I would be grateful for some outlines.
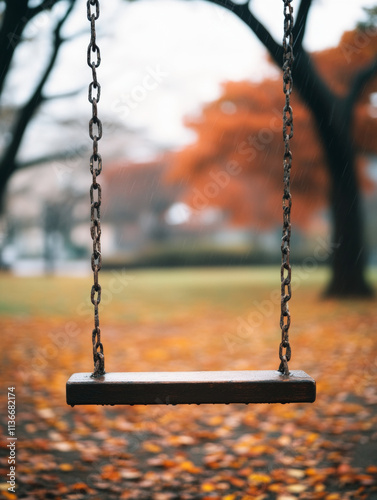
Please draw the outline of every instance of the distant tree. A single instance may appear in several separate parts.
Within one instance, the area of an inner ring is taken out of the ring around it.
[[[376,152],[376,118],[370,114],[370,94],[377,90],[377,31],[375,25],[375,9],[370,9],[368,21],[354,31],[345,34],[337,48],[310,55],[303,47],[303,40],[312,0],[305,0],[300,3],[294,27],[295,61],[293,71],[294,88],[300,99],[294,98],[294,120],[295,124],[293,182],[296,206],[293,218],[304,224],[311,210],[325,203],[326,198],[330,199],[333,224],[333,240],[337,244],[332,255],[332,278],[326,293],[337,296],[371,296],[372,291],[364,276],[366,258],[360,197],[360,183],[366,184],[361,171],[357,169],[359,152]],[[206,107],[197,123],[189,123],[198,133],[198,143],[189,147],[178,156],[172,176],[178,178],[185,171],[188,182],[200,188],[227,166],[242,167],[242,174],[233,175],[234,181],[213,201],[232,208],[240,219],[250,220],[250,212],[263,223],[263,218],[270,217],[263,208],[281,182],[282,155],[281,148],[282,135],[278,131],[276,110],[282,111],[281,82],[269,81],[259,85],[244,82],[227,84],[220,99]],[[281,67],[283,50],[249,9],[249,4],[235,4],[227,0],[209,0],[231,10],[249,26],[268,50],[273,61]],[[266,190],[266,170],[270,176],[272,191]],[[240,192],[248,193],[241,198]]]
[[[28,126],[43,103],[54,98],[60,98],[66,96],[49,96],[44,93],[45,85],[56,63],[60,49],[66,40],[62,35],[63,28],[75,4],[75,0],[42,0],[38,3],[27,0],[0,0],[1,23],[0,30],[0,103],[1,105],[5,83],[13,69],[14,58],[18,48],[24,43],[32,43],[24,37],[24,31],[34,18],[43,12],[53,10],[57,3],[63,4],[67,7],[53,29],[51,48],[49,59],[34,89],[28,99],[20,108],[15,110],[13,121],[10,128],[10,139],[0,154],[0,210],[2,210],[7,184],[13,173],[21,167],[17,157]]]

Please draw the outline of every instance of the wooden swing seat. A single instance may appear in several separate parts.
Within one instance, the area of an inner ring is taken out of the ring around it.
[[[295,403],[314,402],[316,397],[316,382],[303,371],[293,371],[288,375],[284,375],[278,371],[215,371],[193,372],[152,372],[108,373],[98,378],[93,378],[90,373],[77,373],[72,375],[66,385],[66,393],[67,403],[72,406],[89,404],[106,405],[204,404],[255,403]],[[101,288],[98,282],[98,275],[102,260],[100,238],[101,234],[100,211],[102,195],[97,179],[102,169],[102,160],[97,148],[97,142],[102,136],[102,123],[97,114],[97,104],[100,98],[100,86],[97,80],[96,68],[100,65],[101,61],[99,48],[96,43],[96,32],[95,23],[100,13],[98,0],[87,1],[87,17],[91,24],[91,39],[87,54],[87,62],[92,71],[93,80],[89,85],[88,99],[92,106],[92,117],[89,122],[89,135],[93,142],[93,153],[90,160],[90,170],[93,177],[90,192],[91,214],[91,235],[93,242],[93,251],[91,259],[94,281],[91,292],[91,301],[94,306],[94,329],[92,333],[93,358],[95,369],[101,371],[104,362],[103,347],[100,338],[98,308],[101,298]],[[291,0],[284,0],[284,19],[283,60],[285,105],[283,111],[284,165],[283,214],[281,280],[281,308],[280,323],[282,335],[279,351],[279,357],[286,369],[290,356],[289,336],[290,316],[288,302],[291,297],[291,270],[290,261],[291,209],[290,174],[292,157],[290,149],[290,140],[293,136],[293,119],[290,97],[292,89],[293,37],[293,20]]]
[[[66,391],[67,403],[72,406],[89,404],[104,405],[200,404],[257,403],[295,403],[314,402],[316,397],[316,382],[302,370],[291,371],[289,376],[285,376],[278,371],[268,370],[265,371],[208,371],[186,372],[147,372],[107,373],[99,378],[92,378],[90,373],[77,373],[72,375],[66,385]]]

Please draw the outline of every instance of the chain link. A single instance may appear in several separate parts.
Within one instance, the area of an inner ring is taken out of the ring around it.
[[[98,142],[102,136],[102,124],[97,113],[97,105],[100,99],[101,91],[101,87],[97,79],[97,69],[101,62],[100,50],[96,42],[96,21],[99,17],[100,13],[100,9],[99,0],[87,0],[87,17],[91,25],[91,37],[87,52],[87,62],[92,71],[92,81],[89,85],[88,94],[88,99],[92,106],[92,116],[89,122],[89,136],[92,141],[93,149],[90,159],[90,171],[92,175],[92,183],[90,188],[91,224],[90,232],[93,243],[93,250],[91,258],[91,265],[93,272],[94,281],[91,291],[91,301],[94,307],[94,328],[92,332],[92,338],[94,369],[92,377],[97,377],[101,376],[105,373],[103,345],[101,341],[101,331],[99,327],[99,314],[98,310],[101,299],[101,286],[99,283],[98,274],[102,266],[101,245],[101,234],[100,211],[102,196],[101,186],[97,181],[97,177],[101,174],[102,168],[102,158],[98,151]]]
[[[285,96],[285,105],[283,109],[283,129],[284,151],[283,169],[284,171],[284,189],[282,202],[283,210],[283,223],[281,249],[282,254],[281,273],[281,308],[280,325],[282,337],[279,349],[279,354],[280,362],[279,371],[288,376],[289,372],[288,362],[291,360],[291,347],[289,341],[289,330],[291,322],[291,317],[288,305],[288,302],[291,298],[291,276],[290,253],[291,223],[291,208],[292,202],[290,190],[290,177],[292,161],[292,154],[290,148],[290,140],[293,136],[293,115],[290,100],[293,84],[292,74],[293,54],[293,9],[291,3],[292,0],[283,0],[284,4],[284,26],[283,49],[283,89]]]

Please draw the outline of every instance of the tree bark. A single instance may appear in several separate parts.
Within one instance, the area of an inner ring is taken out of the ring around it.
[[[331,187],[330,198],[333,223],[333,237],[334,247],[331,255],[332,273],[331,280],[324,295],[345,297],[354,296],[373,296],[373,291],[365,279],[366,257],[367,253],[364,242],[364,231],[360,192],[355,171],[355,158],[353,148],[347,146],[351,141],[351,136],[346,132],[342,132],[337,139],[343,144],[334,145],[327,143],[326,150],[329,161],[331,180]]]
[[[365,278],[366,257],[367,253],[364,242],[364,228],[361,204],[360,188],[356,172],[356,160],[350,130],[350,120],[342,128],[334,127],[331,123],[327,125],[322,125],[320,132],[321,137],[326,136],[328,140],[322,140],[327,157],[331,182],[330,191],[330,201],[332,217],[333,237],[333,250],[331,255],[332,275],[330,283],[326,291],[327,296],[372,296],[372,290]]]
[[[9,71],[15,50],[20,42],[26,24],[25,20],[29,12],[28,5],[28,0],[19,0],[17,5],[8,2],[5,9],[0,31],[0,69],[0,96],[3,90],[5,81]]]
[[[331,259],[332,273],[331,280],[325,292],[325,296],[336,296],[340,297],[355,296],[370,296],[374,293],[365,278],[365,273],[367,254],[365,245],[363,217],[361,203],[361,191],[357,175],[356,162],[356,152],[352,142],[353,107],[355,105],[345,98],[336,97],[318,77],[310,57],[306,52],[301,51],[298,58],[301,62],[295,66],[293,73],[294,81],[301,97],[310,110],[314,119],[318,135],[324,149],[331,183],[329,193],[333,232],[332,239]],[[350,95],[354,92],[351,88]]]

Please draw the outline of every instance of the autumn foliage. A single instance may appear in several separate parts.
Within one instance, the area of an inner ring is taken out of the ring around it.
[[[255,83],[247,81],[225,83],[220,98],[204,107],[200,116],[186,121],[187,125],[197,133],[197,141],[180,152],[174,158],[169,180],[175,182],[186,179],[185,201],[196,210],[201,210],[211,204],[225,209],[231,221],[238,224],[271,227],[281,220],[282,168],[283,147],[282,132],[282,112],[284,101],[281,78]],[[292,97],[294,117],[292,188],[294,202],[293,221],[302,228],[308,227],[318,213],[328,202],[329,180],[324,153],[309,111],[303,104],[295,91]],[[377,51],[377,36],[357,31],[346,32],[337,47],[313,54],[313,59],[323,78],[340,99],[351,86],[355,73],[370,63]],[[363,190],[372,185],[365,172],[365,155],[377,152],[375,137],[377,130],[377,109],[371,103],[370,96],[377,88],[377,78],[373,78],[363,91],[354,110],[354,139],[358,154],[358,171]]]

